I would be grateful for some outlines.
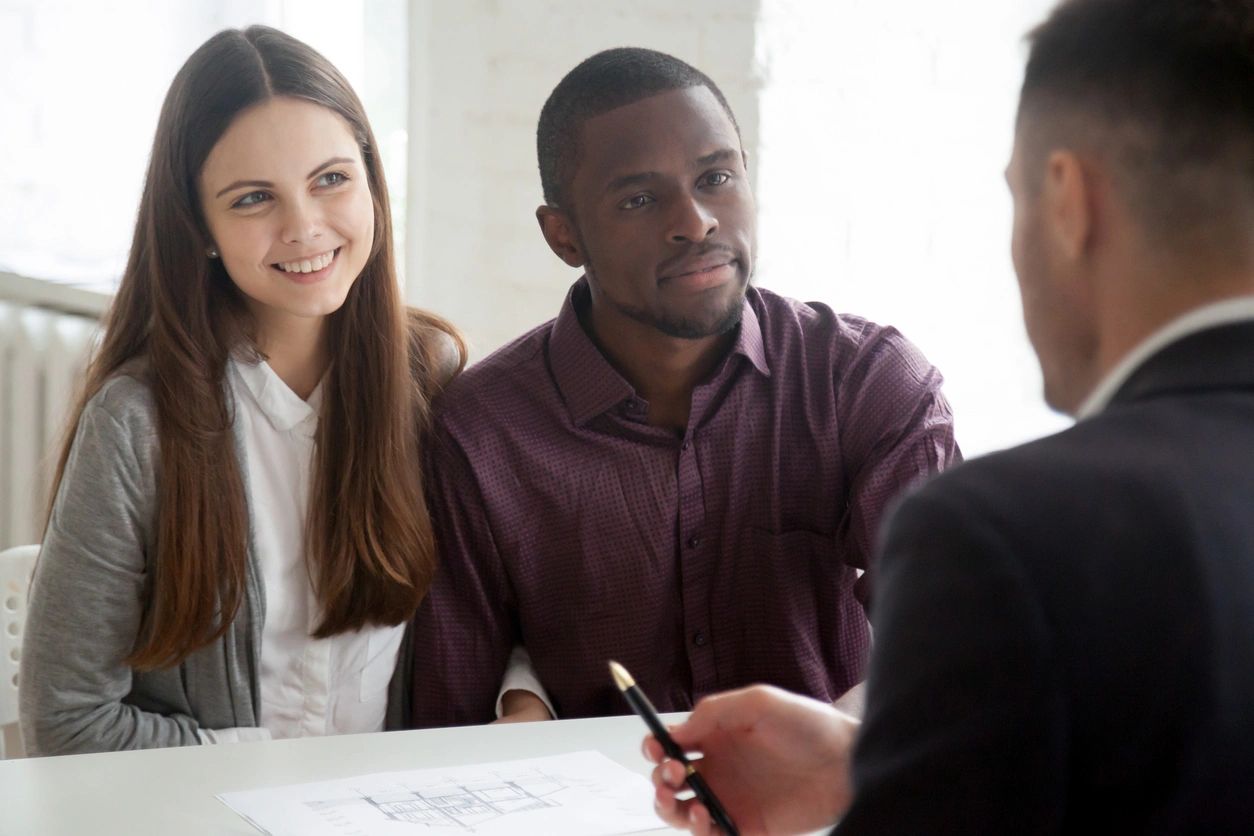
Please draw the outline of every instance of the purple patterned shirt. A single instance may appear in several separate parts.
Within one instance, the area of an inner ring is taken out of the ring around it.
[[[574,285],[559,315],[466,371],[442,396],[428,453],[429,495],[442,561],[434,586],[414,620],[411,724],[421,727],[493,720],[497,691],[513,644],[523,642],[560,718],[628,713],[605,665],[610,658],[622,662],[661,711],[689,710],[701,695],[762,681],[830,702],[862,680],[870,648],[865,570],[886,505],[912,483],[960,460],[940,375],[898,331],[750,287],[736,343],[708,380],[695,389],[684,435],[646,424],[647,406],[595,347],[578,320],[589,293],[583,279]]]

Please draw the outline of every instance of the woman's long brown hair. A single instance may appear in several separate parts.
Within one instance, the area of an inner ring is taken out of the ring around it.
[[[321,638],[371,625],[394,625],[409,619],[429,587],[437,558],[423,494],[418,446],[429,415],[429,398],[465,361],[465,347],[454,328],[431,314],[405,310],[397,283],[388,195],[376,143],[360,102],[343,76],[315,50],[275,29],[255,26],[220,32],[200,47],[176,75],[161,111],[129,259],[70,426],[76,428],[88,401],[122,369],[140,369],[155,398],[160,449],[155,540],[139,635],[127,663],[140,670],[172,666],[223,635],[238,612],[248,580],[249,517],[224,378],[230,353],[250,345],[251,325],[241,296],[220,262],[205,256],[210,243],[197,192],[198,177],[209,152],[240,112],[275,96],[297,97],[330,108],[349,123],[361,149],[375,212],[373,250],[341,308],[327,319],[331,358],[317,433],[306,536],[309,573],[323,616],[314,636]],[[70,454],[72,431],[61,452],[53,486],[54,498]]]

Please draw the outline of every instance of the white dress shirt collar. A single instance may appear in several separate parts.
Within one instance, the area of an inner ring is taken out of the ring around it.
[[[234,358],[232,364],[262,413],[276,431],[287,432],[318,415],[322,400],[325,375],[307,400],[302,400],[277,374],[266,361],[254,363]],[[317,424],[310,424],[311,433]]]
[[[1192,334],[1222,325],[1254,320],[1254,296],[1244,296],[1199,307],[1181,315],[1153,333],[1134,348],[1108,373],[1083,402],[1076,414],[1077,421],[1097,415],[1103,411],[1132,374],[1154,355],[1169,345]]]

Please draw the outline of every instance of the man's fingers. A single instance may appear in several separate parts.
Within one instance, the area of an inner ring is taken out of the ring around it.
[[[642,751],[645,758],[650,762],[656,764],[661,763],[664,757],[664,751],[655,738],[650,735],[644,738],[642,746]]]
[[[673,791],[664,786],[657,788],[655,795],[655,811],[664,822],[672,827],[690,831],[696,836],[712,836],[720,832],[714,828],[710,815],[705,807],[695,800],[680,801],[674,797]]]
[[[672,794],[683,789],[686,776],[686,771],[682,765],[675,761],[666,760],[652,771],[652,779],[655,787],[668,789]]]
[[[655,809],[660,818],[672,827],[689,830],[697,836],[711,836],[721,832],[714,827],[708,810],[696,799],[679,800],[675,794],[685,788],[684,781],[687,773],[680,763],[670,760],[666,760],[652,771],[652,779],[655,786]]]
[[[666,783],[673,789],[677,790],[683,787],[686,777],[686,770],[682,764],[676,761],[668,760],[661,764],[659,768]]]
[[[688,803],[688,829],[696,836],[710,836],[716,833],[708,810],[700,802],[693,801]]]
[[[681,829],[687,829],[689,820],[688,806],[692,803],[688,801],[679,801],[674,794],[674,790],[664,785],[656,786],[654,804],[656,813],[664,822],[673,827]]]

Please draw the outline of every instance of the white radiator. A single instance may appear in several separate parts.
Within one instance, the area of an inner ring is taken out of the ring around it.
[[[0,548],[37,543],[41,536],[50,482],[73,401],[81,385],[84,365],[99,332],[96,319],[0,300]]]

